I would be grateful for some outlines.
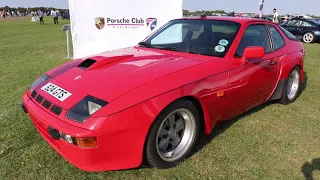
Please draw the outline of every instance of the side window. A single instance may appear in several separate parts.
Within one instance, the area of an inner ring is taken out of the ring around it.
[[[306,27],[312,27],[313,25],[311,23],[304,21],[301,26]]]
[[[296,26],[301,26],[304,22],[305,21],[298,20],[295,25]]]
[[[265,53],[270,53],[271,51],[269,40],[265,26],[266,25],[258,24],[256,25],[254,25],[248,26],[242,38],[238,47],[235,55],[239,57],[241,57],[242,56],[245,49],[246,48],[249,46],[261,46],[265,48]]]
[[[273,25],[268,25],[270,34],[273,41],[275,51],[276,50],[277,50],[284,46],[285,45],[285,41],[279,32],[276,28],[277,27],[271,26]]]
[[[288,20],[288,23],[285,24],[289,26],[294,26],[296,24],[297,20],[290,20],[289,22]]]

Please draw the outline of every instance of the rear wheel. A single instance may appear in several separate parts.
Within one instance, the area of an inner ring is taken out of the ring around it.
[[[316,36],[311,32],[306,33],[304,34],[302,40],[304,41],[302,42],[309,43],[314,43],[316,39]]]
[[[187,157],[191,152],[195,145],[198,138],[200,126],[200,118],[199,113],[196,107],[192,102],[184,100],[179,100],[170,105],[156,118],[155,122],[151,128],[146,147],[146,156],[148,161],[151,166],[158,168],[169,168],[176,165]]]
[[[290,74],[286,81],[283,92],[282,97],[280,103],[283,104],[287,104],[291,103],[296,100],[297,97],[300,91],[301,81],[300,83],[301,76],[301,72],[299,67],[297,67],[293,69]]]

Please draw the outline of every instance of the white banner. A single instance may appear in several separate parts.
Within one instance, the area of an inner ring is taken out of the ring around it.
[[[74,58],[80,58],[102,52],[133,46],[135,45],[170,20],[175,18],[179,18],[183,16],[182,7],[182,0],[116,0],[69,0],[70,15],[71,23],[71,28],[73,43]]]

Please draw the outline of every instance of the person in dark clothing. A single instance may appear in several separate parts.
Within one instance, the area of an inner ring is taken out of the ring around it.
[[[43,20],[44,16],[44,12],[41,10],[39,10],[39,14],[40,22],[41,25],[44,25],[44,21]]]

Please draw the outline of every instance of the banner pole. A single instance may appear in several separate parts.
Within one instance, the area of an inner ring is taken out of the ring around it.
[[[69,30],[66,31],[67,39],[67,57],[70,58],[70,54],[69,45]]]

